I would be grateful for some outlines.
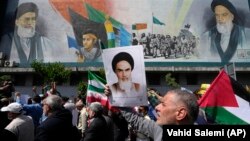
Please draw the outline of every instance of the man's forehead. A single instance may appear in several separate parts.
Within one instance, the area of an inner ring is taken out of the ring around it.
[[[35,17],[36,15],[36,13],[34,12],[28,12],[20,16],[20,18],[25,17]]]
[[[165,102],[172,100],[174,98],[174,94],[171,92],[167,92],[164,96],[162,100],[162,102],[167,101]]]
[[[122,65],[127,64],[131,67],[130,63],[126,60],[121,60],[117,62],[117,65]]]
[[[225,12],[233,14],[229,11],[230,10],[225,7],[226,6],[221,5],[217,5],[215,8],[215,13],[221,12]]]

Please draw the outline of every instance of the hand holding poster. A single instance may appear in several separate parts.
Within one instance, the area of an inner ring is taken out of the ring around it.
[[[112,93],[110,103],[111,101],[112,106],[128,107],[132,107],[140,105],[147,105],[146,85],[145,74],[145,70],[143,54],[143,46],[127,46],[129,47],[115,48],[111,48],[103,50],[102,56],[108,85],[109,85]]]

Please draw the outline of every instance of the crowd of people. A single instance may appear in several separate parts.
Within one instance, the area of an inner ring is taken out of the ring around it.
[[[0,138],[6,137],[7,140],[30,141],[49,141],[55,140],[66,141],[70,140],[75,141],[97,141],[101,140],[114,141],[160,141],[165,139],[165,131],[166,125],[191,125],[198,124],[197,117],[206,119],[200,115],[200,110],[197,101],[196,95],[186,90],[176,89],[170,90],[164,95],[159,94],[156,89],[148,89],[148,95],[153,93],[157,100],[157,106],[153,109],[156,112],[152,113],[150,105],[146,106],[130,107],[115,107],[115,109],[109,109],[98,102],[94,102],[87,105],[84,100],[80,98],[70,99],[69,97],[58,95],[55,90],[50,90],[47,94],[42,96],[35,93],[31,99],[31,103],[21,103],[18,97],[22,94],[16,92],[11,96],[5,96],[2,92],[1,103],[1,121],[0,119],[1,131]],[[107,96],[112,94],[108,84],[105,88],[105,93]],[[6,84],[3,84],[1,88],[4,88]],[[199,123],[206,124],[205,122]]]

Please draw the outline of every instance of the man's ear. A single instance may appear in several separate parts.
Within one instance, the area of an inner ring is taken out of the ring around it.
[[[232,20],[233,21],[235,17],[234,16],[231,12]]]
[[[182,108],[178,108],[180,109],[178,110],[176,115],[176,119],[179,121],[183,119],[187,116],[187,111],[185,107],[180,107]]]
[[[93,39],[93,44],[96,44],[97,43],[97,39]]]
[[[15,23],[16,26],[19,25],[19,20],[17,19],[16,18]]]

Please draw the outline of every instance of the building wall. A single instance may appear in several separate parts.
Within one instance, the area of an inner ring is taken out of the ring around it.
[[[181,72],[175,71],[174,72],[170,71],[147,71],[146,74],[147,87],[152,87],[157,89],[161,94],[165,94],[168,89],[170,88],[167,84],[165,80],[165,75],[169,73],[171,73],[172,77],[175,78],[177,83],[182,87],[189,89],[193,91],[199,88],[202,83],[206,83],[210,84],[218,74],[219,72],[220,71],[202,72],[197,72],[191,71],[189,72],[185,71]],[[39,81],[39,77],[35,77],[38,75],[33,72],[22,72],[16,73],[18,72],[12,73],[5,73],[6,74],[11,74],[13,78],[16,90],[16,91],[20,91],[22,93],[32,95],[32,88],[33,86],[37,86],[38,93],[42,93],[41,86],[42,88],[42,83],[38,83],[42,81]],[[76,96],[77,94],[77,84],[81,81],[83,81],[87,83],[87,72],[73,72],[73,74],[70,79],[68,83],[60,84],[56,87],[61,94],[62,95],[71,97],[72,96]],[[249,72],[236,72],[237,80],[244,85],[250,85],[250,77]],[[2,76],[4,73],[0,73]]]

